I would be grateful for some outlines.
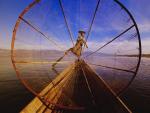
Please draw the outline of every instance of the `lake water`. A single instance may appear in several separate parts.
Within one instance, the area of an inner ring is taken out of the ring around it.
[[[1,111],[5,111],[7,113],[12,113],[18,112],[28,104],[34,97],[20,82],[17,78],[14,70],[11,63],[9,51],[8,53],[6,52],[5,54],[1,53],[0,54],[0,109]],[[150,113],[150,70],[150,58],[142,58],[141,65],[138,73],[135,79],[128,89],[121,98],[122,98],[132,111],[138,113]],[[58,70],[61,71],[61,70],[62,69]],[[43,74],[45,73],[40,73]]]

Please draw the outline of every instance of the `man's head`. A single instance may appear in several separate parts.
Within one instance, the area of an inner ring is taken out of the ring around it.
[[[85,31],[81,31],[81,29],[78,33],[83,37],[85,36]]]

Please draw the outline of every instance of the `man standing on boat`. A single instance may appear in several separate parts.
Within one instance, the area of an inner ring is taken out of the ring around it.
[[[82,31],[77,32],[79,33],[75,46],[72,48],[71,48],[64,53],[66,54],[70,51],[76,55],[78,57],[80,57],[81,56],[82,48],[83,45],[86,46],[87,49],[88,47],[85,40],[85,33],[86,32]]]
[[[63,59],[64,56],[68,54],[69,51],[70,53],[70,51],[74,54],[79,58],[80,58],[82,50],[83,44],[87,49],[88,47],[85,40],[85,32],[83,31],[79,31],[78,34],[79,32],[78,36],[75,46],[67,50],[64,55],[57,60],[52,66],[53,67],[62,59]]]

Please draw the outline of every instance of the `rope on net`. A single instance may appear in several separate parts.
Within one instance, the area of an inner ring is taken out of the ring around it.
[[[96,16],[96,12],[97,13],[100,2],[100,0],[98,0],[95,11],[94,10],[94,14],[92,20],[92,21],[89,28],[86,39],[86,43],[87,41],[89,36],[92,28],[92,26],[94,22]]]
[[[68,23],[64,10],[63,4],[62,4],[61,0],[59,0],[59,2],[62,12],[65,22],[69,35],[70,35],[70,39],[74,47],[73,37],[70,29]]]
[[[136,25],[133,25],[131,26],[125,30],[117,36],[103,45],[104,46],[99,47],[98,49],[91,53],[85,56],[84,58],[88,57],[97,52],[109,44],[115,40],[128,31]]]
[[[100,2],[100,0],[98,0],[95,11],[94,12],[94,13],[91,24],[90,24],[89,28],[86,39],[85,38],[85,42],[87,42],[89,36],[94,22],[96,16],[96,12],[97,13]],[[84,45],[83,52],[84,52],[85,47]]]
[[[35,27],[29,22],[23,18],[21,17],[19,17],[20,19],[32,28],[43,36],[45,36],[43,37],[49,41],[49,42],[54,44],[56,46],[62,50],[63,48],[58,45],[55,41],[51,39],[38,29]]]

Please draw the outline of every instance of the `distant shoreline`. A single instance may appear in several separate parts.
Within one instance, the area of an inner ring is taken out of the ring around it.
[[[116,56],[125,57],[138,57],[138,55],[118,55]],[[12,50],[8,49],[1,49],[0,47],[0,53],[3,52],[4,53],[5,51],[7,55],[9,52],[7,52]],[[150,58],[150,54],[142,54],[141,56],[146,58]],[[61,51],[55,50],[51,50],[54,52],[59,52]],[[29,50],[23,50],[26,51],[31,51]],[[39,50],[34,50],[37,51]],[[22,49],[21,51],[23,51]],[[34,51],[33,49],[32,51]]]
[[[138,57],[138,55],[117,55],[120,56],[125,57],[123,56],[130,57]],[[150,54],[142,54],[141,57],[150,58]]]

